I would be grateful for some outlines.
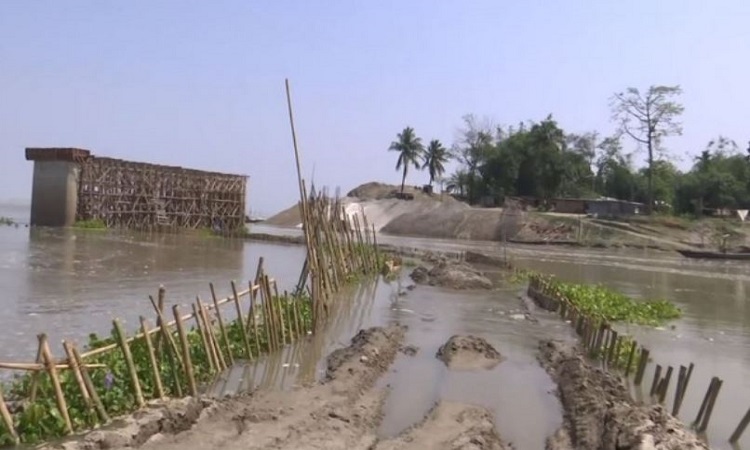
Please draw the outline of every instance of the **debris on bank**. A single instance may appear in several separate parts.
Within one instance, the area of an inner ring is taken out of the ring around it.
[[[492,368],[501,362],[503,358],[497,350],[483,338],[470,335],[465,336],[461,335],[454,335],[444,344],[438,350],[436,357],[445,363],[448,368],[459,370],[467,370],[488,369]]]
[[[559,397],[564,409],[563,427],[547,441],[547,450],[699,450],[710,448],[676,418],[672,416],[660,405],[637,405],[631,398],[626,388],[615,376],[589,365],[578,348],[571,344],[555,341],[541,342],[539,360],[557,383]]]

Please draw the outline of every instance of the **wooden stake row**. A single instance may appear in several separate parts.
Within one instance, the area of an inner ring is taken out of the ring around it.
[[[601,360],[603,365],[610,369],[624,369],[624,375],[628,378],[635,360],[634,386],[641,386],[650,357],[650,351],[641,346],[639,351],[637,342],[620,335],[607,323],[595,320],[585,316],[567,299],[555,293],[547,282],[538,277],[532,277],[528,287],[528,294],[538,306],[552,312],[558,312],[564,320],[569,320],[582,340],[584,346],[591,357]],[[697,432],[704,433],[707,429],[723,380],[714,376],[708,388],[697,416],[693,424]],[[670,365],[664,369],[660,364],[656,364],[649,394],[654,401],[664,404],[674,368]],[[691,362],[688,367],[680,365],[672,409],[674,417],[679,414],[695,365]],[[748,410],[730,438],[731,443],[737,442],[750,423],[750,410]],[[627,362],[622,366],[623,351],[627,351]]]
[[[308,333],[311,325],[304,321],[299,297],[279,294],[276,281],[263,272],[261,259],[255,283],[250,283],[247,290],[238,291],[234,282],[231,283],[232,295],[222,300],[217,298],[213,284],[210,284],[212,304],[206,304],[199,297],[191,304],[192,314],[182,315],[179,305],[172,305],[173,321],[167,321],[165,314],[165,289],[160,287],[157,300],[148,297],[156,314],[157,326],[152,328],[145,317],[139,317],[140,329],[129,338],[119,320],[113,320],[113,335],[115,342],[80,354],[72,342],[62,341],[67,358],[63,363],[54,362],[45,334],[38,335],[39,345],[38,362],[33,364],[0,364],[0,366],[29,371],[32,378],[29,401],[36,398],[39,381],[38,374],[44,372],[50,377],[57,407],[68,434],[74,430],[69,413],[69,407],[58,371],[70,369],[77,390],[83,400],[85,410],[105,424],[110,419],[88,371],[108,367],[103,364],[84,362],[114,351],[120,351],[126,367],[126,376],[135,401],[134,408],[142,408],[146,403],[146,397],[163,399],[167,397],[167,389],[181,398],[184,387],[191,396],[199,395],[197,374],[212,375],[227,369],[239,358],[251,359],[258,356],[264,351],[274,351]],[[12,415],[0,390],[0,417],[12,440],[18,444],[21,438],[16,431]],[[136,343],[145,346],[147,368],[137,366],[133,356],[133,347]],[[241,352],[235,351],[227,329],[231,326],[236,327],[242,336]],[[232,303],[237,314],[236,320],[227,323],[222,315],[221,306]],[[198,336],[198,347],[188,339],[188,324],[194,320],[194,331]],[[193,363],[196,350],[205,355],[206,367],[196,367]],[[170,381],[162,379],[161,366],[169,367],[173,377]],[[255,354],[251,349],[248,324],[252,326]],[[244,297],[248,298],[248,321],[244,317],[245,306],[241,305]],[[146,382],[154,388],[145,393],[142,385]],[[260,341],[265,337],[265,345]]]

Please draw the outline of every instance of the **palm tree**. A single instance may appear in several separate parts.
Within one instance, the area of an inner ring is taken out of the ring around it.
[[[439,140],[431,140],[424,155],[424,161],[422,169],[427,168],[430,176],[429,184],[432,186],[434,180],[440,177],[444,173],[445,169],[444,165],[450,159],[450,155],[448,151]]]
[[[401,193],[403,194],[405,185],[405,181],[410,163],[416,169],[420,169],[419,162],[424,151],[421,139],[414,134],[414,129],[410,127],[406,127],[401,133],[397,134],[397,140],[391,143],[388,151],[397,151],[400,153],[396,165],[396,170],[403,170]]]

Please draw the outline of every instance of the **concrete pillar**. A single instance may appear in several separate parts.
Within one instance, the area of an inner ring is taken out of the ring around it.
[[[30,224],[34,226],[48,226],[53,227],[72,226],[76,220],[78,185],[80,166],[75,162],[56,160],[35,160],[34,164]]]

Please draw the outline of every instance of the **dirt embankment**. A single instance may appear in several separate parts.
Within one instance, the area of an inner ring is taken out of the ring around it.
[[[701,441],[678,420],[668,414],[661,405],[637,406],[630,398],[626,389],[614,376],[589,365],[576,347],[566,343],[552,341],[541,343],[539,360],[558,384],[558,393],[564,409],[564,426],[547,443],[547,450],[687,450],[708,449],[705,443]]]
[[[376,327],[360,331],[346,347],[329,354],[325,377],[320,383],[296,388],[289,391],[261,391],[215,402],[201,402],[191,399],[182,400],[158,413],[143,411],[130,418],[119,419],[105,431],[99,430],[61,444],[48,446],[44,449],[88,450],[138,448],[160,450],[198,450],[218,448],[229,450],[261,449],[290,450],[304,449],[327,450],[413,450],[425,448],[448,450],[507,450],[495,430],[492,415],[483,408],[451,402],[440,402],[426,415],[425,419],[397,437],[386,439],[378,438],[377,430],[382,418],[382,406],[388,390],[375,387],[375,380],[389,368],[402,346],[406,327],[393,325],[386,328]],[[152,420],[144,420],[143,415],[153,415]]]

